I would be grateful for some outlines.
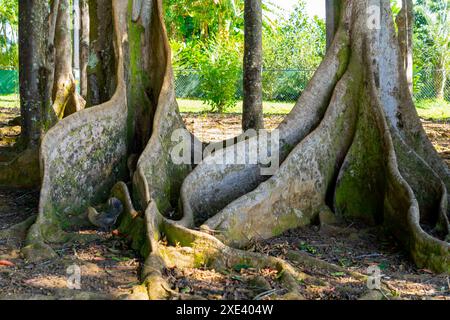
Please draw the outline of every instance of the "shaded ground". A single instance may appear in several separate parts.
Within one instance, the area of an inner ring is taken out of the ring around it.
[[[367,292],[367,280],[359,275],[368,273],[367,267],[378,266],[382,273],[383,290],[377,298],[388,296],[403,299],[450,299],[449,277],[435,275],[426,270],[417,270],[409,260],[391,240],[384,237],[382,231],[353,225],[321,228],[316,226],[290,231],[279,237],[254,244],[248,249],[286,259],[309,276],[300,285],[305,299],[357,299]],[[56,248],[61,258],[39,264],[28,264],[21,257],[18,249],[11,249],[7,241],[0,240],[0,299],[26,298],[49,299],[113,299],[122,297],[131,287],[139,282],[139,270],[141,262],[122,238],[112,234],[93,231],[85,231],[81,233],[96,235],[99,240],[83,244],[68,244]],[[173,289],[184,293],[209,299],[269,299],[287,293],[278,283],[279,272],[269,268],[258,270],[248,265],[236,265],[226,274],[204,269],[167,269],[165,274]],[[184,116],[188,128],[204,141],[219,141],[238,135],[240,131],[240,115],[198,115],[188,114]],[[0,190],[0,232],[5,229],[37,213],[38,191]],[[434,145],[450,165],[450,124],[424,121],[424,126]],[[20,127],[7,124],[17,116],[18,108],[0,111],[0,146],[10,146],[20,133]],[[81,290],[71,290],[67,289],[68,268],[75,265],[81,268]],[[283,120],[284,116],[266,116],[266,128],[273,129]],[[317,261],[324,261],[331,264],[317,265]]]
[[[445,275],[436,275],[427,270],[418,270],[403,253],[400,247],[395,245],[395,240],[389,237],[380,229],[349,224],[345,226],[335,227],[324,227],[312,226],[289,231],[279,237],[255,244],[254,250],[285,259],[307,274],[321,281],[314,283],[306,281],[303,285],[303,292],[308,299],[356,299],[367,293],[367,280],[358,278],[341,271],[324,268],[313,268],[308,265],[301,264],[297,258],[306,256],[316,258],[355,273],[366,275],[371,274],[369,267],[377,267],[381,272],[381,280],[387,287],[381,294],[392,295],[394,299],[441,299],[450,300],[449,276]]]
[[[0,299],[115,299],[128,292],[132,286],[138,284],[138,274],[140,262],[135,253],[127,247],[125,240],[108,233],[102,233],[94,231],[85,231],[79,233],[96,235],[98,240],[84,244],[76,244],[72,243],[54,247],[61,258],[34,264],[30,264],[23,260],[17,245],[8,241],[0,240]],[[15,224],[20,222],[37,213],[37,208],[39,192],[35,191],[4,190],[0,189],[0,232]],[[81,272],[80,290],[69,290],[68,285],[69,276],[75,271],[78,266]]]

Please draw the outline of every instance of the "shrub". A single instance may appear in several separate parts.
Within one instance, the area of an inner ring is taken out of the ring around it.
[[[238,43],[232,39],[222,40],[210,40],[208,47],[208,53],[200,63],[199,67],[200,75],[200,87],[203,94],[204,101],[211,106],[211,111],[221,113],[235,106],[237,101],[236,92],[242,73],[242,57],[240,48]]]

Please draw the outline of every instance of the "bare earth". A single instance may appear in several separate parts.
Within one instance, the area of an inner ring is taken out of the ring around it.
[[[249,250],[284,258],[309,276],[301,285],[305,299],[357,299],[367,291],[367,283],[353,273],[367,274],[367,267],[376,266],[382,271],[382,281],[391,295],[398,299],[450,299],[450,284],[448,276],[434,274],[427,270],[418,270],[394,243],[379,229],[349,223],[336,227],[323,227],[313,226],[290,231],[279,237],[252,244]],[[12,247],[8,241],[0,240],[0,299],[119,299],[129,292],[130,288],[139,283],[139,273],[142,260],[129,247],[125,239],[114,233],[102,233],[92,229],[79,232],[97,235],[97,240],[89,243],[65,244],[55,248],[60,258],[38,264],[30,264],[23,260],[18,249]],[[213,270],[199,269],[183,270],[167,269],[165,274],[173,289],[184,293],[211,299],[269,299],[275,295],[283,294],[283,289],[278,284],[279,273],[269,268],[258,270],[245,264],[233,267],[226,275]],[[37,213],[39,192],[31,190],[0,190],[0,231],[18,223]],[[240,115],[183,115],[188,128],[204,141],[220,141],[240,134]],[[424,127],[437,150],[450,165],[450,124],[424,122]],[[17,115],[18,110],[7,109],[7,113],[0,109],[0,148],[10,146],[20,134],[20,127],[7,124]],[[81,290],[72,290],[67,288],[70,267],[75,265],[81,268]],[[306,255],[330,263],[343,271],[308,265],[295,257]],[[283,120],[283,116],[271,116],[266,118],[266,128],[272,130]],[[378,297],[371,297],[379,299],[387,296],[383,289]]]

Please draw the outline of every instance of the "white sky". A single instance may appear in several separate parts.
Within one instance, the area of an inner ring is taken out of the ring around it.
[[[325,13],[325,0],[305,0],[308,14],[312,17],[316,15],[320,17],[321,18],[325,19],[326,14]],[[274,2],[277,4],[287,10],[291,11],[294,6],[298,3],[298,0],[279,0]]]

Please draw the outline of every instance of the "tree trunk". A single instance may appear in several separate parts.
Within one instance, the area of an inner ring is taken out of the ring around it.
[[[46,23],[48,11],[48,4],[40,1],[19,1],[19,58],[21,110],[22,126],[21,141],[25,147],[31,146],[38,147],[44,130],[45,112],[49,104],[48,97],[46,90],[46,83],[48,79],[48,73],[46,68],[47,40],[48,27]]]
[[[326,45],[327,51],[331,46],[338,27],[340,14],[340,8],[342,0],[326,0]]]
[[[396,23],[398,27],[398,33],[399,43],[401,55],[403,62],[403,66],[405,70],[409,89],[412,95],[413,93],[413,36],[414,16],[413,5],[412,0],[402,0],[402,8],[400,12],[397,17]]]
[[[89,25],[90,49],[88,69],[88,94],[87,105],[90,106],[98,105],[109,100],[112,96],[116,87],[115,76],[116,69],[115,64],[116,64],[113,43],[113,31],[112,0],[89,0]]]
[[[245,0],[245,37],[244,66],[243,91],[244,95],[243,100],[243,119],[242,124],[244,132],[250,129],[260,130],[264,128],[262,89],[262,64],[263,60],[262,45],[262,0]]]
[[[443,65],[439,64],[435,72],[435,82],[436,98],[439,100],[444,100],[445,96],[445,90],[447,78],[447,72]]]
[[[61,119],[81,110],[84,108],[85,104],[84,100],[79,95],[76,90],[76,84],[72,69],[72,41],[70,23],[70,0],[59,0],[58,16],[56,21],[55,42],[55,67],[53,91],[53,108],[58,118]]]
[[[89,35],[90,31],[89,8],[89,0],[80,0],[81,33],[80,34],[80,93],[83,98],[87,101],[88,93],[88,75],[87,71],[89,58]]]

